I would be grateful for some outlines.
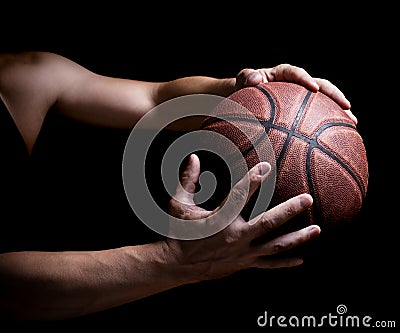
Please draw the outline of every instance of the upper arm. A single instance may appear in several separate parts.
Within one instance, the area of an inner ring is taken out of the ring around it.
[[[97,74],[90,71],[75,64],[63,74],[65,82],[63,88],[59,93],[55,105],[55,107],[61,112],[80,121],[103,126],[125,128],[131,128],[140,118],[144,114],[156,105],[156,96],[159,83],[139,81],[130,79],[111,77]]]
[[[54,54],[44,53],[43,67],[39,71],[39,79],[43,84],[43,92],[47,95],[42,99],[47,101],[48,107],[52,106],[60,112],[68,116],[87,123],[112,127],[129,128],[146,112],[155,105],[155,98],[158,84],[122,78],[111,77],[98,74],[67,58]]]
[[[48,52],[25,52],[17,54],[6,54],[0,55],[0,90],[1,96],[23,137],[30,151],[31,150],[40,130],[45,116],[52,107],[68,116],[84,122],[113,127],[130,127],[147,111],[153,107],[158,84],[125,79],[108,77],[97,74],[71,60],[59,55]]]

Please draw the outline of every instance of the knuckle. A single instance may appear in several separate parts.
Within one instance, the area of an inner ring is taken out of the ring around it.
[[[234,244],[237,244],[240,238],[240,237],[239,233],[232,231],[233,232],[226,233],[225,238],[224,236],[224,241],[225,245],[231,247],[236,245]]]
[[[284,214],[285,218],[289,218],[294,216],[298,213],[298,209],[292,205],[287,205],[289,206],[286,206],[284,210]]]
[[[249,175],[250,186],[253,187],[259,186],[261,184],[262,178],[254,171],[255,172],[251,172]]]
[[[287,63],[283,63],[277,66],[277,67],[283,70],[292,68],[293,66],[291,64]]]
[[[294,69],[298,69],[297,70],[302,72],[303,74],[307,74],[307,72],[305,68],[296,66],[293,66]]]
[[[233,245],[237,242],[237,238],[233,235],[229,234],[231,235],[226,235],[225,239],[224,237],[224,242],[226,246],[235,246]]]
[[[267,233],[273,230],[274,228],[274,221],[270,219],[267,215],[263,215],[260,222],[264,232]]]
[[[248,193],[247,189],[245,189],[241,187],[237,187],[233,189],[231,193],[231,196],[234,202],[241,202],[245,200],[246,200]]]
[[[251,171],[253,172],[250,172],[249,177],[250,182],[258,182],[260,181],[260,177],[258,175],[255,171]]]
[[[181,212],[181,219],[185,220],[189,220],[192,219],[192,214],[191,210],[187,209],[183,210]]]
[[[247,75],[248,75],[254,71],[254,69],[250,68],[244,68],[238,72],[237,76],[238,78],[242,78],[246,76]]]
[[[287,245],[281,242],[274,242],[276,243],[272,244],[271,249],[271,254],[277,254],[284,251],[285,250]]]

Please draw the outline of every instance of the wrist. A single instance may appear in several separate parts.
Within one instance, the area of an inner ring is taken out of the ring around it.
[[[236,89],[236,78],[227,78],[223,79],[220,79],[220,83],[219,94],[220,95],[224,97],[227,97],[233,93]]]
[[[183,265],[179,262],[178,257],[171,247],[169,246],[167,241],[161,241],[153,243],[136,246],[129,246],[124,249],[128,264],[128,273],[131,277],[133,281],[137,279],[139,273],[145,284],[156,286],[157,289],[164,290],[193,282],[196,280],[196,272],[187,265]]]
[[[182,284],[186,284],[198,282],[202,281],[207,279],[207,273],[210,267],[210,262],[205,260],[196,260],[192,258],[190,254],[184,254],[180,245],[180,241],[167,239],[160,244],[162,255],[165,261],[169,276],[173,278],[175,282],[178,281]]]

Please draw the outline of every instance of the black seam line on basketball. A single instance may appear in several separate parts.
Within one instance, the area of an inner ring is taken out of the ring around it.
[[[264,127],[266,133],[268,134],[269,130],[273,123],[276,115],[276,106],[273,97],[263,88],[259,86],[257,86],[253,87],[261,91],[267,98],[270,104],[271,110],[271,116],[269,120],[267,121],[261,121],[258,119],[251,118],[237,117],[228,116],[228,117],[219,118],[215,116],[209,116],[212,117],[204,121],[201,127],[202,128],[209,125],[219,122],[227,120],[240,121],[244,121],[257,123],[260,122]]]
[[[306,173],[308,188],[309,193],[313,199],[317,201],[315,205],[312,206],[311,213],[313,221],[315,224],[315,219],[322,219],[322,212],[320,208],[320,202],[318,202],[319,197],[315,196],[315,192],[313,184],[310,170],[311,164],[311,152],[313,148],[314,148],[319,144],[315,141],[310,140],[309,143],[310,143],[307,150],[306,159]]]
[[[366,190],[362,183],[355,173],[340,159],[334,154],[316,141],[322,132],[328,128],[335,126],[349,127],[355,130],[356,129],[353,125],[346,123],[329,123],[322,126],[314,133],[313,137],[313,141],[308,148],[310,153],[313,148],[317,148],[319,149],[329,156],[343,167],[350,175],[354,179],[358,186],[362,194],[363,199],[366,195]]]
[[[358,186],[364,198],[366,194],[366,190],[362,183],[354,172],[335,155],[333,153],[317,142],[319,135],[328,128],[335,126],[339,126],[351,128],[355,130],[357,129],[352,125],[347,123],[337,122],[333,122],[329,123],[323,125],[319,128],[317,130],[311,138],[296,132],[293,132],[291,135],[308,143],[309,145],[309,149],[317,148],[324,152],[325,154],[329,156],[342,166],[350,175],[354,179]],[[286,128],[277,125],[273,125],[272,128],[279,130],[288,134],[288,136],[290,131]]]
[[[276,106],[274,100],[268,91],[263,88],[260,86],[255,86],[255,88],[261,91],[267,98],[270,104],[271,110],[271,115],[269,120],[267,121],[260,121],[260,122],[264,127],[266,134],[268,134],[272,125],[274,122],[276,114]]]
[[[314,221],[322,218],[323,214],[322,215],[321,202],[320,204],[319,199],[315,194],[314,185],[312,181],[311,170],[311,153],[314,148],[319,149],[329,156],[343,167],[351,176],[356,182],[364,198],[365,192],[362,185],[357,176],[353,173],[351,169],[332,153],[327,149],[320,144],[319,144],[317,140],[320,134],[328,128],[336,126],[341,126],[350,128],[355,129],[355,127],[347,123],[337,122],[323,124],[313,135],[311,139],[305,136],[301,135],[296,136],[309,143],[306,156],[306,174],[309,193],[317,202],[315,206],[314,204],[311,212]]]
[[[254,149],[267,137],[267,133],[265,132],[263,132],[260,136],[256,141],[257,142],[252,143],[250,147],[242,152],[242,156],[245,157]]]
[[[240,154],[235,154],[229,158],[227,157],[226,156],[228,165],[229,164],[233,164],[237,162],[241,157],[245,157],[253,150],[267,137],[267,134],[264,130],[254,144],[249,139],[250,143],[250,146],[242,152],[238,153]],[[234,120],[238,121],[239,120],[251,122],[255,123],[260,124],[260,121],[256,119],[249,118],[235,117],[224,117],[224,119],[220,119],[216,118],[214,121],[210,122],[210,124],[224,121],[229,120]],[[246,136],[246,133],[241,132]],[[211,130],[206,129],[206,130],[211,131]]]
[[[247,122],[260,123],[264,127],[264,131],[257,140],[256,142],[251,144],[251,146],[241,153],[244,158],[254,149],[258,146],[263,139],[267,136],[269,132],[271,127],[273,127],[273,123],[276,115],[276,106],[273,98],[269,92],[260,86],[255,86],[255,88],[262,92],[267,98],[270,104],[271,110],[271,118],[267,121],[262,121],[258,119],[250,118],[239,117],[235,117],[211,118],[206,120],[201,127],[202,128],[209,125],[222,121],[228,120],[229,121],[243,121]]]
[[[303,100],[302,104],[301,104],[290,130],[284,131],[288,134],[287,135],[286,139],[279,155],[276,161],[276,166],[277,170],[278,170],[281,164],[292,137],[296,134],[295,130],[300,120],[303,113],[312,93],[313,92],[309,90]],[[311,211],[312,218],[314,221],[315,217],[315,215],[319,212],[315,212],[314,208],[312,206]],[[307,171],[307,179],[308,177],[308,169]],[[309,190],[310,192],[310,187]],[[311,191],[310,194],[311,196]]]
[[[296,137],[305,141],[308,143],[314,143],[316,139],[316,135],[317,136],[324,130],[329,127],[334,126],[341,126],[348,127],[352,128],[356,130],[356,129],[353,125],[346,123],[339,122],[335,122],[333,123],[329,123],[325,124],[318,129],[311,138],[305,135],[301,134],[297,132],[291,132],[291,130],[286,128],[279,125],[273,124],[271,126],[272,129],[275,129],[286,133],[287,134],[291,133],[292,136]],[[260,121],[261,125],[264,122]]]
[[[260,123],[265,127],[262,121],[252,118],[247,118],[241,117],[231,116],[229,117],[219,118],[215,118],[208,120],[207,119],[207,124],[203,125],[206,126],[215,123],[226,121],[239,121],[250,122],[260,124]],[[242,156],[245,157],[265,138],[267,134],[266,131],[263,131],[259,138],[257,140],[254,144],[252,143],[249,148],[248,148],[241,153]],[[233,162],[237,159],[232,159]]]
[[[243,121],[248,122],[259,123],[260,121],[256,119],[250,118],[241,117],[231,116],[220,118],[216,116],[210,116],[211,118],[204,121],[200,128],[201,129],[202,129],[207,126],[220,122],[229,121]]]
[[[242,156],[245,157],[254,149],[258,146],[263,139],[267,136],[273,124],[276,114],[276,107],[275,102],[273,98],[269,92],[260,86],[255,86],[255,88],[262,92],[267,98],[270,104],[271,110],[271,114],[270,119],[266,121],[262,121],[258,119],[252,119],[253,121],[257,121],[264,127],[264,131],[260,136],[256,142],[243,152],[242,151]]]
[[[339,159],[332,153],[324,147],[317,142],[318,137],[322,132],[328,128],[335,126],[343,126],[353,128],[355,127],[351,125],[346,123],[328,123],[320,127],[314,134],[312,138],[309,142],[306,157],[306,174],[309,193],[316,201],[316,203],[313,207],[312,213],[313,215],[313,219],[322,219],[323,214],[322,213],[321,204],[319,200],[319,197],[315,195],[314,185],[312,181],[311,170],[311,154],[313,149],[319,149],[329,156],[343,167],[352,177],[356,182],[361,191],[363,198],[364,196],[364,191],[362,186],[358,179],[348,167]]]
[[[203,121],[203,122],[200,127],[200,129],[202,129],[207,126],[217,122],[223,121],[223,119],[213,116],[209,116],[211,117],[207,119]]]
[[[296,135],[295,130],[300,120],[306,106],[309,100],[312,93],[312,91],[308,91],[298,111],[290,130],[286,130],[285,132],[287,133],[287,137],[282,148],[279,156],[278,157],[276,162],[277,168],[279,168],[288,146],[293,135]]]

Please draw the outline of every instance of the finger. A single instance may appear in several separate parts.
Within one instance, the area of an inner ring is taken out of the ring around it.
[[[276,66],[266,73],[268,81],[272,82],[273,81],[281,81],[294,82],[299,84],[312,91],[317,92],[320,88],[318,83],[307,71],[300,67],[295,66],[288,64],[281,64]]]
[[[302,258],[298,258],[294,257],[292,258],[258,258],[255,262],[253,266],[254,267],[256,268],[269,269],[286,268],[293,267],[301,265],[304,261]]]
[[[245,86],[254,86],[260,84],[258,83],[266,82],[266,78],[264,74],[263,76],[262,73],[258,71],[254,71],[247,76],[245,80]]]
[[[236,91],[241,89],[247,86],[247,82],[248,78],[249,75],[254,72],[254,69],[248,68],[244,68],[246,69],[242,69],[237,75],[236,78],[235,89]]]
[[[315,80],[318,84],[320,88],[319,90],[326,95],[337,102],[343,109],[348,110],[352,107],[350,103],[341,91],[333,84],[329,81],[325,79],[315,78]]]
[[[280,236],[263,244],[259,244],[254,246],[254,251],[255,255],[265,256],[266,255],[275,255],[287,251],[303,244],[313,239],[319,235],[321,231],[320,227],[317,225],[312,225],[302,229]]]
[[[168,207],[168,211],[171,217],[173,217],[184,220],[199,220],[204,219],[210,216],[212,212],[206,210],[193,204],[194,205],[184,204],[173,199],[169,202]]]
[[[188,163],[185,169],[182,173],[180,181],[177,186],[176,192],[174,196],[174,199],[180,202],[188,204],[194,204],[193,198],[196,190],[196,185],[199,179],[200,171],[200,160],[196,154],[191,154],[188,159]]]
[[[306,209],[312,205],[313,201],[311,195],[305,193],[296,196],[284,202],[257,216],[242,226],[244,234],[246,234],[253,239],[261,236],[265,234],[270,232],[289,220],[293,217]]]
[[[231,221],[238,216],[243,207],[247,204],[251,197],[259,187],[264,180],[266,180],[271,170],[271,165],[267,162],[260,162],[248,171],[245,176],[234,185],[225,199],[221,205],[214,210],[214,212],[218,212],[218,214],[214,214],[215,218],[223,219],[227,219]]]
[[[260,162],[248,171],[244,177],[235,184],[232,188],[230,192],[223,202],[217,209],[226,204],[230,200],[230,205],[236,205],[247,204],[251,197],[261,184],[267,177],[270,172],[271,168],[270,164],[266,162]]]
[[[256,70],[251,68],[247,68],[240,71],[237,77],[236,83],[237,89],[243,88],[249,86],[254,86],[262,82],[266,82],[266,78],[264,74],[258,70]]]
[[[356,125],[358,124],[358,120],[355,115],[350,111],[352,110],[344,110],[344,111],[353,121]]]

